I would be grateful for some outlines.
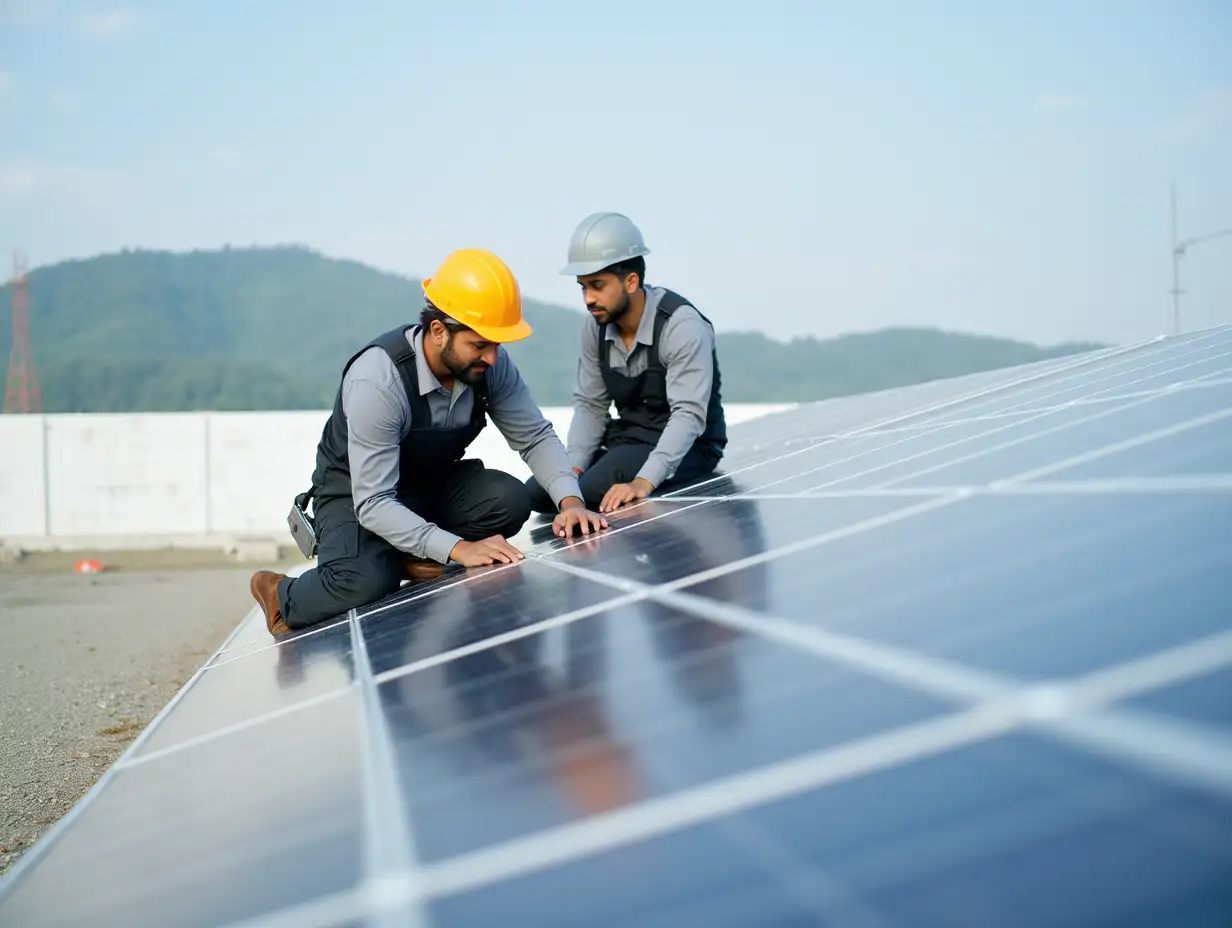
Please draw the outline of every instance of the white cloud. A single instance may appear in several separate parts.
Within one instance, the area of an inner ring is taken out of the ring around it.
[[[1087,98],[1075,95],[1063,94],[1044,94],[1037,97],[1031,104],[1031,109],[1036,112],[1057,112],[1085,108],[1091,102]]]
[[[38,188],[46,183],[46,173],[33,166],[20,164],[0,164],[0,195],[27,192]]]
[[[118,9],[110,11],[97,13],[83,13],[78,16],[76,22],[77,28],[82,34],[92,37],[105,39],[118,37],[129,31],[135,24],[137,20],[136,14],[131,9]]]
[[[37,192],[65,190],[71,187],[78,189],[85,178],[81,168],[71,165],[41,164],[24,162],[0,162],[0,197]]]

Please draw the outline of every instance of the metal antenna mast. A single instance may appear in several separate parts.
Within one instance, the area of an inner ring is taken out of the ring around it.
[[[1174,182],[1171,186],[1172,243],[1173,285],[1172,289],[1174,314],[1174,334],[1180,334],[1181,329],[1179,296],[1183,291],[1180,286],[1180,261],[1189,246],[1232,235],[1232,227],[1221,231],[1177,241],[1177,216],[1176,187]]]
[[[3,413],[42,413],[42,402],[30,344],[28,286],[26,276],[27,265],[24,253],[19,250],[14,255],[14,268],[12,284],[12,325],[13,329],[10,361],[3,407]]]

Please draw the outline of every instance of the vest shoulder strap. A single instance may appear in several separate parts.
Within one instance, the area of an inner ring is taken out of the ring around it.
[[[412,421],[426,414],[426,406],[420,396],[417,371],[415,360],[416,354],[407,333],[414,326],[410,325],[403,325],[386,332],[371,341],[365,350],[372,347],[378,347],[384,350],[400,375],[412,412]]]
[[[685,306],[693,308],[703,320],[709,323],[708,319],[686,298],[672,290],[664,288],[663,294],[656,308],[656,314],[654,322],[651,351],[648,360],[648,368],[664,370],[659,354],[659,348],[663,329],[667,322],[678,309]]]

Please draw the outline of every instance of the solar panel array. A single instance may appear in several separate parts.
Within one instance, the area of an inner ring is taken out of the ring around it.
[[[736,427],[722,475],[619,514],[598,539],[566,543],[539,524],[523,538],[529,558],[521,565],[455,572],[275,644],[255,610],[89,795],[24,858],[0,890],[0,924],[317,925],[773,925],[940,926],[1228,924],[1232,893],[1232,327],[911,388],[818,403]]]

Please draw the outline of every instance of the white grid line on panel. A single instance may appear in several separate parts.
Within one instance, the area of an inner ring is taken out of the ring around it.
[[[1073,707],[1039,687],[1031,687],[955,713],[901,727],[709,782],[577,823],[543,831],[427,865],[419,870],[427,897],[453,895],[654,838],[828,786],[897,767],[1004,735]],[[1218,669],[1229,664],[1228,635],[1216,636],[1219,647],[1212,649],[1209,641],[1194,642],[1160,654],[1107,668],[1066,682],[1063,690],[1089,711]],[[324,897],[254,920],[236,923],[232,928],[269,924],[326,925],[365,914],[364,896],[354,891]]]
[[[1132,400],[1164,393],[1177,393],[1232,385],[1232,376],[1212,379],[1175,382],[1163,387],[1113,394],[1096,398],[1072,400],[1063,403],[1009,412],[990,413],[946,421],[945,426],[960,426],[977,424],[983,422],[993,422],[1011,418],[1020,420],[1037,412],[1057,412],[1090,405],[1100,405],[1125,402]],[[938,429],[937,423],[929,422],[915,425],[864,433],[871,436],[900,434]],[[837,433],[832,438],[846,437]]]
[[[1034,411],[1014,421],[971,435],[919,451],[849,475],[815,485],[804,492],[822,489],[865,476],[965,444],[984,440],[1000,432],[1013,429],[1072,407],[1065,405],[1050,409]],[[887,486],[899,481],[918,477],[953,464],[958,463],[1059,431],[1077,424],[1106,416],[1170,395],[1176,388],[1162,388],[1158,391],[1150,391],[1144,397],[1113,408],[1100,411],[1084,418],[1043,430],[939,464],[883,484]],[[757,486],[755,492],[802,478],[917,439],[931,436],[961,423],[946,422],[923,431],[915,431],[895,441],[864,450]],[[692,494],[710,480],[659,498],[668,499]],[[1201,377],[1185,383],[1194,384],[1202,382]]]
[[[237,733],[331,701],[353,692],[355,683],[336,689],[207,732],[170,745],[164,748],[117,761],[115,766],[127,768],[139,765]]]
[[[370,910],[381,914],[374,924],[392,926],[400,924],[429,925],[426,912],[413,905],[421,897],[419,872],[409,818],[400,784],[392,738],[374,679],[365,641],[354,609],[348,615],[354,657],[355,681],[360,697],[360,727],[364,796],[364,890]]]
[[[219,647],[193,674],[117,759],[64,815],[58,819],[14,865],[0,881],[0,905],[5,901],[24,879],[25,874],[37,865],[63,836],[76,820],[98,797],[120,771],[123,764],[133,758],[196,683],[208,666],[238,634],[242,626],[242,621],[229,634]]]
[[[906,420],[942,411],[953,406],[983,397],[1004,392],[1066,371],[1087,366],[1104,361],[1111,357],[1130,353],[1154,344],[1156,340],[1145,342],[1081,356],[1070,364],[1031,373],[1012,381],[1001,382],[934,403],[879,419],[868,425],[844,433],[842,437],[857,437]],[[810,451],[833,440],[829,438],[823,438],[798,450],[764,461],[757,462],[699,482],[689,489],[695,489],[758,467]],[[674,493],[668,493],[659,498],[670,499]],[[849,396],[834,399],[849,399]]]
[[[425,866],[425,887],[432,896],[459,893],[653,838],[833,784],[884,771],[1005,734],[1037,722],[1049,707],[1031,687],[938,718],[902,727],[718,780],[578,823],[547,830]],[[1103,708],[1098,694],[1085,691],[1085,678],[1079,677],[1065,684],[1066,692],[1087,711]],[[1143,688],[1126,695],[1148,692],[1151,686],[1145,681]],[[1157,679],[1148,674],[1143,681]]]
[[[915,487],[874,487],[792,493],[742,493],[723,496],[681,496],[678,501],[703,502],[875,498],[925,498],[956,495],[987,496],[1060,495],[1128,495],[1224,493],[1232,490],[1232,474],[1215,473],[1154,477],[1099,478],[1086,480],[988,484],[919,486]]]
[[[421,599],[443,593],[465,583],[470,582],[500,571],[517,569],[531,559],[531,551],[524,551],[528,559],[509,564],[493,566],[482,573],[461,576],[456,582],[367,609],[360,617],[361,622],[373,616],[404,608],[408,605]],[[673,508],[673,510],[624,525],[612,525],[609,516],[609,528],[589,537],[584,536],[578,537],[565,546],[544,551],[537,554],[538,558],[550,557],[575,545],[584,544],[600,536],[606,537],[626,531],[675,513],[680,510],[695,508],[698,503]],[[626,512],[635,507],[627,507]]]
[[[983,415],[964,415],[958,418],[933,419],[896,428],[861,431],[862,435],[883,435],[911,432],[931,433],[950,427],[1009,418],[1020,418],[1039,413],[1059,412],[1079,406],[1118,402],[1168,391],[1189,390],[1228,385],[1232,378],[1213,376],[1224,371],[1212,372],[1194,380],[1175,382],[1162,387],[1125,393],[1112,392],[1135,384],[1157,378],[1164,374],[1173,373],[1225,356],[1232,356],[1232,351],[1223,352],[1161,372],[1157,372],[1075,399],[1046,406],[1028,405],[1063,395],[1120,376],[1199,353],[1195,351],[1160,359],[1148,365],[1119,372],[1111,376],[1075,384]],[[848,433],[839,432],[824,437],[835,439],[850,437]],[[990,404],[986,402],[976,405],[975,409],[984,408]],[[1077,374],[1060,382],[1078,378]]]
[[[1102,410],[989,446],[983,447],[964,455],[946,460],[882,482],[876,485],[880,488],[886,488],[964,463],[1082,425],[1119,414],[1131,409],[1151,403],[1169,394],[1161,393],[1107,409]],[[937,450],[946,450],[966,440],[943,446],[857,473],[809,487],[803,492],[812,492],[824,489],[895,466],[918,457],[925,456]],[[1043,416],[1038,416],[984,433],[977,438],[983,438],[1007,428],[1013,428]],[[1098,458],[1114,451],[1099,454],[1101,449],[1095,449],[1089,454],[1096,454]],[[1071,461],[1075,458],[1067,458],[1066,461]]]
[[[747,817],[733,816],[715,821],[715,829],[756,866],[779,884],[785,896],[810,913],[819,925],[843,926],[847,928],[890,928],[894,924],[832,875],[790,848],[769,829]],[[673,792],[689,788],[690,781],[683,771],[660,756],[647,756],[641,760],[650,772],[674,787]]]
[[[1199,725],[1140,711],[1126,711],[1113,708],[1089,716],[1079,715],[1070,716],[1047,723],[1051,736],[1092,753],[1096,753],[1130,763],[1153,774],[1158,778],[1202,790],[1224,800],[1232,799],[1232,741],[1224,733]]]
[[[590,606],[580,608],[461,646],[382,672],[374,677],[375,683],[380,684],[464,657],[497,647],[587,618],[646,598],[647,593],[637,592],[618,596]]]
[[[1232,356],[1232,350],[1210,354],[1161,370],[1153,369],[1169,362],[1178,361],[1198,355],[1211,346],[1205,348],[1183,352],[1173,356],[1159,357],[1148,363],[1107,374],[1109,368],[1118,366],[1120,362],[1101,369],[1103,376],[1073,384],[1065,388],[1020,401],[1010,406],[997,408],[999,414],[1011,414],[1017,411],[1033,411],[1028,408],[1030,404],[1081,391],[1080,398],[1068,401],[1069,403],[1088,402],[1125,388],[1179,372],[1223,358]],[[1129,374],[1140,374],[1132,380],[1089,393],[1091,387]],[[1226,369],[1205,374],[1200,380],[1220,374],[1228,374]],[[1065,407],[1066,403],[1056,404]]]
[[[1202,427],[1232,416],[1232,406],[1204,415],[1195,417],[1140,435],[1047,465],[1041,466],[992,483],[993,486],[1028,482],[1038,477],[1049,475],[1065,469],[1098,460],[1193,429]]]
[[[1084,355],[1081,361],[1046,371],[1033,373],[1017,380],[999,384],[881,420],[866,426],[835,434],[805,440],[808,446],[792,452],[736,469],[701,482],[685,490],[665,494],[660,498],[670,498],[679,493],[699,489],[709,483],[799,454],[805,453],[823,445],[839,440],[886,432],[885,426],[945,409],[953,405],[988,396],[993,396],[1059,373],[1085,367],[1107,360],[1111,357],[1127,354],[1157,344],[1157,339],[1153,341],[1111,350],[1108,354],[1095,357]],[[927,428],[922,434],[929,434],[957,424],[964,420],[932,420],[920,424],[917,428]],[[1201,341],[1218,333],[1210,332],[1181,343],[1173,343],[1160,350],[1165,351],[1174,346],[1183,347],[1197,341]],[[1081,377],[1085,371],[1059,379],[1058,384]],[[1068,389],[1043,395],[1047,398],[1068,391]],[[983,408],[988,405],[988,401],[975,405],[975,409]],[[1186,357],[1197,352],[1182,352],[1178,357]],[[1058,409],[1069,408],[1067,403]],[[1177,359],[1170,356],[1167,360]]]
[[[344,618],[339,620],[331,620],[319,625],[304,630],[294,636],[275,639],[266,632],[266,640],[264,644],[254,641],[239,647],[247,647],[253,645],[259,645],[241,653],[206,665],[205,670],[213,670],[262,652],[293,644],[331,629],[340,627],[348,623],[348,619]]]
[[[451,895],[563,864],[709,822],[772,802],[953,750],[1012,731],[1020,724],[1013,704],[993,704],[902,727],[697,786],[593,818],[580,824],[544,831],[429,865],[425,872],[426,887],[433,896]]]
[[[354,888],[325,896],[316,897],[291,906],[229,923],[224,928],[335,928],[357,918],[365,918],[371,914],[371,902],[364,904],[366,886],[362,884]]]

